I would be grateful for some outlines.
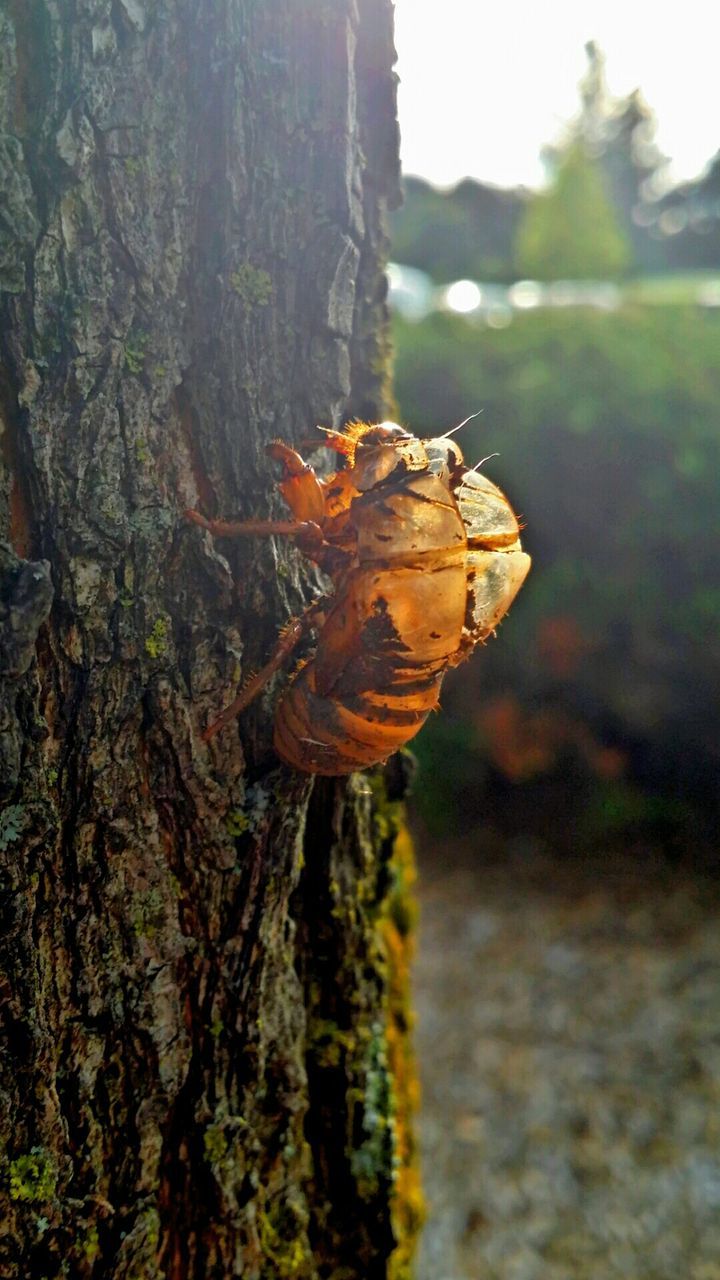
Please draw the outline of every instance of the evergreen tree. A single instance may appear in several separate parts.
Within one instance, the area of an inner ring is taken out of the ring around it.
[[[577,186],[602,188],[594,218],[599,244],[590,255],[591,262],[599,263],[601,275],[616,275],[631,265],[647,269],[662,267],[665,253],[662,243],[648,234],[654,203],[662,187],[662,171],[667,161],[654,143],[654,117],[637,89],[623,99],[613,100],[607,89],[604,55],[595,42],[585,44],[588,68],[579,86],[580,110],[569,126],[561,144],[545,148],[544,155],[558,185],[566,189],[562,201],[569,199],[568,188],[574,188],[573,203],[577,200]],[[562,213],[556,208],[548,213],[535,208],[524,221],[542,225],[558,217],[558,235],[568,237],[567,222],[578,216],[572,201]],[[607,238],[607,224],[612,221],[625,246],[619,256],[616,237]],[[518,267],[524,258],[519,247],[527,242],[524,223],[516,241]],[[544,246],[553,235],[549,224],[540,237]],[[554,251],[551,256],[553,262],[568,255]],[[531,243],[536,244],[539,233],[536,229],[530,236]],[[581,233],[577,227],[572,236],[573,243]],[[584,167],[587,171],[581,183],[578,176]],[[594,179],[588,176],[590,168],[596,171]],[[615,247],[607,250],[615,238]],[[570,274],[563,265],[562,274]],[[599,273],[596,265],[591,275]],[[565,172],[569,168],[574,180]]]
[[[634,263],[638,269],[656,269],[664,265],[664,250],[662,244],[648,234],[648,227],[652,221],[652,211],[663,184],[663,170],[667,161],[654,142],[654,117],[639,91],[635,90],[626,98],[614,104],[604,123],[599,158],[620,223],[632,246]]]
[[[543,280],[566,278],[579,279],[617,277],[623,273],[629,262],[629,246],[621,230],[605,190],[599,164],[588,153],[580,139],[572,143],[562,158],[553,184],[547,191],[539,193],[528,205],[518,230],[516,249],[516,262],[520,274]]]

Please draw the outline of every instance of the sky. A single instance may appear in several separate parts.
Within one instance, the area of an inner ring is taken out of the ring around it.
[[[399,105],[404,173],[420,174],[440,186],[451,185],[467,175],[502,186],[541,186],[545,177],[539,150],[561,136],[563,124],[578,110],[577,84],[586,69],[585,42],[594,39],[606,55],[607,84],[612,95],[624,96],[638,87],[657,118],[656,144],[672,161],[669,174],[675,181],[695,177],[720,147],[720,120],[717,108],[719,14],[711,0],[556,0],[494,0],[396,0],[395,16],[400,84]]]

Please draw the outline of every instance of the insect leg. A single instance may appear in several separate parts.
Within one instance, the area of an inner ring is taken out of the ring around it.
[[[236,698],[224,710],[218,718],[208,726],[202,735],[204,741],[208,741],[228,723],[239,715],[255,698],[262,690],[275,672],[289,657],[307,629],[321,610],[327,606],[324,599],[312,603],[298,618],[292,619],[283,627],[272,655],[266,664],[244,684]]]
[[[239,521],[209,520],[196,510],[185,510],[185,518],[205,529],[215,536],[271,535],[280,534],[295,536],[310,544],[323,543],[323,536],[320,527],[313,521],[283,521],[259,520]]]

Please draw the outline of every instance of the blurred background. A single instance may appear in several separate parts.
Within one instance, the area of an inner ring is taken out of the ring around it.
[[[554,5],[552,19],[522,3],[479,17],[474,3],[448,0],[441,16],[424,0],[398,0],[396,11],[406,203],[393,217],[391,281],[399,417],[419,434],[438,434],[478,411],[458,437],[469,465],[496,451],[483,470],[506,491],[523,521],[534,570],[498,636],[446,681],[442,711],[419,737],[414,809],[420,864],[421,934],[417,968],[418,1040],[423,1088],[423,1158],[429,1213],[418,1280],[606,1280],[615,1276],[720,1280],[720,907],[717,872],[720,658],[720,128],[713,105],[712,34],[702,8],[690,3],[661,17],[652,6]]]

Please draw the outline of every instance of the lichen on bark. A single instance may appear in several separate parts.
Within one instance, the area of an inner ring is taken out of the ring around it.
[[[393,843],[376,825],[373,794],[362,779],[326,784],[280,767],[270,748],[274,689],[208,747],[201,732],[248,670],[264,658],[278,630],[321,586],[292,546],[212,540],[181,518],[186,506],[229,517],[280,511],[263,445],[274,436],[302,440],[314,423],[385,414],[384,208],[398,197],[390,0],[153,0],[11,0],[0,15],[0,167],[3,207],[0,217],[0,536],[10,548],[0,554],[2,982],[4,1030],[0,1079],[0,1275],[166,1279],[395,1276],[415,1220],[398,1207],[411,1148],[401,1134],[403,1038],[386,908]],[[327,1070],[332,1075],[335,1121],[318,1089]],[[339,1029],[323,1042],[323,1009]]]

